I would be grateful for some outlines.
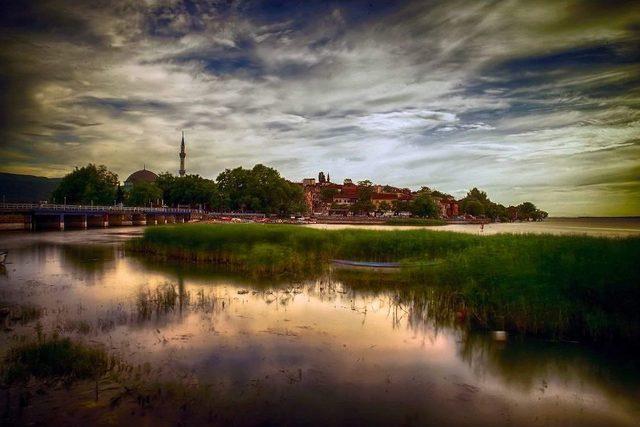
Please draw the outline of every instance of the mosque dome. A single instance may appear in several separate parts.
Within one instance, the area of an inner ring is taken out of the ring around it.
[[[156,181],[158,177],[154,172],[144,169],[132,173],[125,181],[125,184],[133,185],[140,182],[147,182],[152,183]]]

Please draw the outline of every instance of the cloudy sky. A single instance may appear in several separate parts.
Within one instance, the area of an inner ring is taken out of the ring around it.
[[[214,178],[223,169],[262,163],[276,168],[292,181],[328,171],[334,181],[351,178],[418,188],[424,184],[461,197],[473,185],[486,190],[494,200],[510,205],[529,199],[554,215],[640,215],[640,2],[634,1],[319,1],[163,1],[159,0],[51,1],[4,0],[0,5],[0,171],[55,177],[90,162],[105,164],[123,179],[139,168],[177,173],[180,130],[186,130],[188,172]]]

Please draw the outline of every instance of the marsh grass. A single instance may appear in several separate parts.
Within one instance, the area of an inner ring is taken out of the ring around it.
[[[466,248],[474,243],[474,236],[452,233],[435,233],[422,230],[384,231],[355,229],[345,230],[321,230],[303,227],[286,225],[236,224],[190,224],[188,225],[146,229],[143,238],[130,241],[128,247],[132,250],[156,254],[169,258],[233,265],[245,270],[272,272],[293,272],[308,268],[317,269],[320,264],[335,258],[372,261],[392,261],[426,256],[435,257]]]
[[[151,318],[153,314],[157,315],[171,311],[182,305],[188,305],[190,294],[179,288],[174,283],[166,283],[158,286],[154,290],[148,289],[142,290],[138,293],[136,301],[136,310],[139,317],[143,319],[147,319]]]
[[[90,346],[55,335],[48,339],[21,343],[14,347],[10,348],[5,357],[3,367],[2,377],[5,384],[12,384],[18,382],[26,382],[32,377],[42,380],[60,380],[66,383],[71,383],[77,380],[88,379],[96,379],[105,374],[113,367],[115,360],[108,355],[102,348]]]
[[[552,336],[557,338],[588,337],[600,341],[622,338],[631,342],[640,336],[640,313],[638,309],[640,298],[640,270],[636,264],[640,250],[640,238],[616,239],[578,236],[498,235],[480,239],[476,244],[443,259],[441,263],[429,266],[409,268],[404,272],[411,281],[419,283],[433,283],[456,292],[472,309],[471,321],[482,327],[505,329],[531,334]]]
[[[386,225],[401,226],[440,226],[448,224],[446,221],[438,219],[420,218],[391,218],[384,222]]]
[[[40,318],[44,314],[44,310],[40,307],[32,304],[13,304],[5,302],[0,302],[0,327],[9,328],[14,324],[24,325]]]
[[[321,271],[334,258],[369,261],[400,261],[402,265],[401,275],[404,283],[420,287],[435,286],[457,298],[459,305],[469,310],[469,322],[478,327],[492,329],[496,328],[536,335],[552,336],[561,339],[577,337],[600,341],[621,339],[631,343],[640,338],[640,268],[636,265],[640,255],[640,238],[607,238],[582,236],[510,235],[475,236],[460,233],[420,230],[383,231],[355,229],[351,230],[321,230],[292,226],[245,224],[233,225],[195,224],[191,225],[146,229],[144,237],[129,244],[131,249],[168,257],[230,265],[239,270],[262,274],[272,274]]]
[[[226,297],[218,297],[212,291],[207,292],[203,287],[193,292],[184,289],[184,287],[173,283],[164,283],[152,289],[148,288],[144,288],[140,289],[136,296],[135,305],[134,310],[130,317],[132,321],[143,322],[155,318],[157,319],[175,312],[191,312],[210,313],[217,312],[224,309],[228,302]]]

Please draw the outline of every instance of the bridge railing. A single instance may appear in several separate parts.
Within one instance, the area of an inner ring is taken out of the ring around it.
[[[0,203],[0,210],[9,211],[25,211],[29,210],[48,211],[71,212],[85,212],[89,211],[102,212],[115,212],[120,213],[124,212],[133,213],[200,213],[201,211],[197,209],[181,208],[149,207],[128,207],[117,205],[110,206],[90,205],[48,204],[50,203]]]

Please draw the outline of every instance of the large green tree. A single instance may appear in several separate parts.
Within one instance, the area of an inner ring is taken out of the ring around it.
[[[482,216],[485,214],[485,210],[484,206],[480,201],[476,200],[467,200],[465,204],[464,205],[464,212],[470,215],[477,216]]]
[[[392,203],[392,210],[397,214],[401,212],[410,212],[412,203],[410,201],[404,200],[394,200]]]
[[[517,211],[517,215],[518,219],[523,220],[533,220],[538,221],[544,219],[548,216],[547,212],[543,211],[539,209],[531,202],[526,201],[516,207]]]
[[[419,193],[410,204],[410,210],[413,215],[418,217],[439,218],[439,209],[435,201],[428,192],[424,191]]]
[[[217,185],[214,181],[195,175],[187,175],[183,177],[176,177],[169,173],[162,173],[156,181],[156,185],[161,189],[164,201],[168,206],[187,205],[194,207],[201,207],[207,209],[219,209],[222,202],[222,198]]]
[[[154,183],[146,182],[142,181],[135,184],[131,190],[126,195],[126,204],[129,206],[148,206],[152,204],[158,205],[163,198],[163,191]]]
[[[307,209],[304,199],[303,188],[282,178],[277,170],[259,164],[250,169],[245,169],[241,167],[226,170],[217,177],[217,182],[224,206],[228,209],[276,214],[304,213]]]
[[[118,176],[114,173],[110,171],[103,165],[88,164],[87,166],[79,168],[68,174],[63,178],[58,187],[52,194],[52,198],[55,203],[62,203],[66,200],[66,204],[80,204],[111,205],[115,203],[118,183]]]
[[[373,211],[375,208],[371,200],[374,190],[371,181],[367,180],[359,181],[357,191],[357,200],[350,208],[351,211],[356,214],[366,214]]]
[[[503,207],[492,202],[489,198],[486,192],[482,191],[475,187],[473,187],[462,200],[461,198],[459,205],[462,213],[464,213],[475,216],[487,216],[492,217],[502,211]]]

